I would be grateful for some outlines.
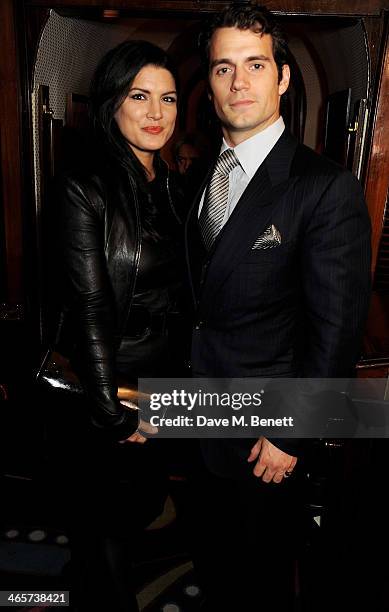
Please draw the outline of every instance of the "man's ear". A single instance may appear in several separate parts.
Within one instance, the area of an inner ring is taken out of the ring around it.
[[[280,96],[285,93],[288,88],[290,80],[290,70],[289,65],[285,64],[282,67],[282,77],[279,83],[279,94]]]

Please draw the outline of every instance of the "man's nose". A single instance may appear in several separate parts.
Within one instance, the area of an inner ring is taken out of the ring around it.
[[[246,89],[249,87],[249,83],[248,76],[246,70],[242,67],[236,67],[235,70],[231,86],[231,89],[234,91],[243,90],[241,89]]]

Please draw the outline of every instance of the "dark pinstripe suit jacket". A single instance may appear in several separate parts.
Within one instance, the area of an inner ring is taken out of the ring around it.
[[[370,223],[361,187],[356,178],[349,172],[297,142],[286,129],[281,137],[253,177],[219,236],[211,254],[205,253],[198,227],[199,196],[191,209],[186,228],[187,254],[194,300],[196,304],[196,328],[193,335],[192,365],[195,376],[222,377],[272,376],[345,377],[351,375],[358,358],[370,293]],[[273,224],[282,240],[271,248],[252,248],[258,238]]]

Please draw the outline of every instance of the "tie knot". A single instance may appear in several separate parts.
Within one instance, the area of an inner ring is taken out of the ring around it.
[[[218,158],[215,167],[215,172],[223,175],[228,176],[231,171],[237,166],[239,165],[239,161],[233,149],[227,149],[221,153]]]

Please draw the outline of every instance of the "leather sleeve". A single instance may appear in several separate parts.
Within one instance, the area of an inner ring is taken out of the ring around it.
[[[127,438],[136,429],[138,420],[136,414],[125,410],[117,398],[117,386],[115,376],[115,350],[114,341],[115,335],[116,313],[112,288],[107,269],[104,247],[104,217],[105,211],[104,192],[98,180],[83,183],[67,177],[60,187],[60,217],[66,301],[75,324],[76,362],[79,375],[86,392],[93,426],[112,439],[119,440]]]

